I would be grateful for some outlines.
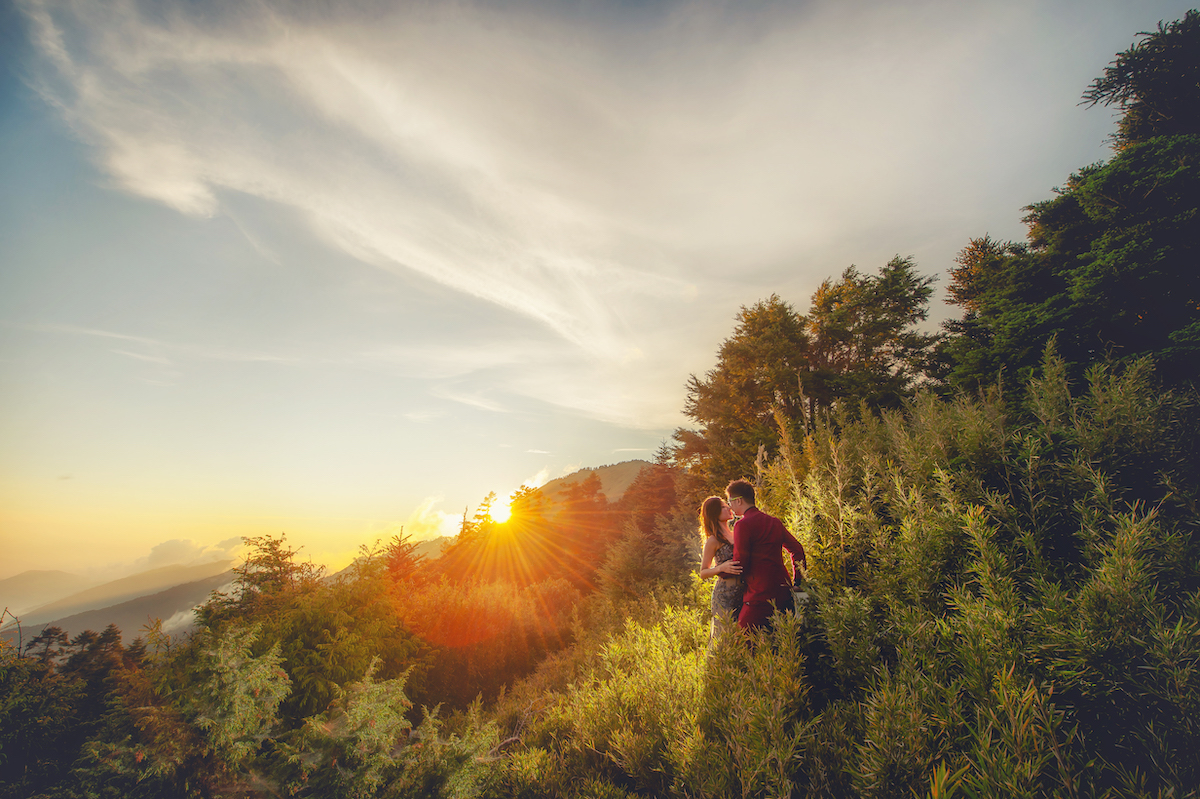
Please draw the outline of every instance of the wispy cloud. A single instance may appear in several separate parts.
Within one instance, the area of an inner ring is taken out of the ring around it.
[[[628,267],[605,252],[606,214],[553,179],[572,150],[583,156],[597,133],[551,157],[543,134],[523,128],[522,112],[552,113],[555,134],[576,137],[598,123],[611,135],[623,109],[577,107],[575,79],[604,80],[598,63],[587,74],[553,69],[566,54],[561,30],[550,48],[530,48],[525,34],[479,10],[396,14],[379,24],[325,25],[262,3],[199,18],[175,6],[150,16],[131,0],[97,6],[86,2],[28,0],[23,4],[35,28],[37,44],[54,69],[38,86],[97,151],[98,160],[121,187],[192,215],[216,214],[224,191],[243,192],[294,207],[307,215],[315,229],[344,251],[382,268],[414,270],[439,282],[535,318],[590,352],[620,353],[618,323],[602,298],[611,290],[671,296],[685,290],[679,279]]]
[[[8,327],[36,332],[55,333],[94,338],[121,340],[139,344],[157,352],[169,352],[179,357],[218,361],[245,362],[298,363],[304,360],[296,356],[288,356],[230,348],[221,349],[203,345],[175,342],[101,329],[61,324],[0,322]],[[175,364],[175,360],[164,355],[112,348],[111,352],[146,362],[167,366]]]
[[[538,488],[548,482],[550,478],[550,473],[548,468],[543,467],[538,472],[522,481],[521,487]]]
[[[113,353],[119,354],[139,360],[162,365],[171,365],[172,361],[165,357],[149,355],[122,350],[112,349]]]
[[[112,331],[71,325],[40,323],[22,323],[6,321],[0,323],[8,327],[36,332],[59,333],[101,338],[106,338],[134,342],[154,347],[162,346],[163,343],[155,339]]]
[[[434,342],[393,346],[369,350],[347,356],[346,362],[355,365],[390,365],[398,367],[409,376],[438,380],[444,380],[487,370],[499,370],[544,357],[548,349],[544,343],[532,340],[494,340],[489,342],[456,345]]]
[[[964,89],[973,51],[995,32],[973,29],[974,15],[947,14],[937,35],[910,27],[902,58],[893,46],[835,82],[827,75],[868,55],[906,16],[874,7],[871,17],[824,7],[750,7],[735,19],[721,3],[675,4],[641,37],[599,18],[581,19],[516,5],[501,13],[480,4],[405,6],[389,13],[363,6],[334,20],[279,4],[221,5],[200,15],[179,4],[151,14],[134,1],[23,0],[42,51],[56,69],[40,86],[98,151],[102,164],[124,188],[191,214],[216,214],[224,191],[244,192],[300,208],[327,238],[358,257],[387,269],[411,269],[544,322],[588,351],[620,353],[619,317],[610,306],[614,295],[681,297],[690,289],[677,264],[662,262],[663,249],[715,247],[723,257],[757,239],[771,243],[748,254],[754,261],[845,226],[848,203],[876,205],[894,192],[882,168],[928,145],[924,127],[909,124]],[[827,25],[856,21],[854,47]],[[855,196],[845,186],[870,177],[875,196]],[[879,137],[872,123],[889,118],[892,136]],[[965,66],[966,75],[944,71],[948,59]],[[855,149],[858,158],[828,158]]]
[[[430,393],[439,398],[470,407],[494,413],[511,413],[512,409],[500,400],[486,393],[486,389],[478,389],[453,385],[441,384],[432,387]]]
[[[537,347],[513,337],[513,349],[447,345],[444,358],[386,349],[356,355],[363,364],[398,362],[431,381],[487,372],[495,392],[443,385],[440,396],[488,410],[505,410],[504,393],[530,396],[601,419],[655,427],[677,423],[683,381],[712,355],[711,329],[726,329],[738,305],[780,290],[804,295],[851,262],[915,251],[947,262],[988,213],[1013,222],[1037,183],[1010,196],[996,191],[998,164],[1029,164],[1069,113],[1085,81],[1060,69],[1064,47],[1027,47],[1037,4],[873,3],[671,2],[645,5],[525,3],[335,4],[322,11],[297,3],[142,4],[133,0],[20,0],[43,60],[34,83],[84,140],[116,186],[193,216],[221,215],[232,197],[246,195],[289,209],[337,249],[389,273],[418,275],[542,325],[555,338]],[[254,246],[273,262],[280,258],[249,226],[238,223]]]

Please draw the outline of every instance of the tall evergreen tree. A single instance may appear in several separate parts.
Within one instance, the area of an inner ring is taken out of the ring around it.
[[[1143,32],[1144,39],[1123,52],[1106,68],[1103,76],[1095,80],[1083,98],[1089,105],[1119,105],[1123,112],[1114,140],[1118,150],[1156,137],[1200,133],[1200,104],[1197,100],[1200,83],[1200,12],[1194,9],[1188,11],[1183,19],[1166,24],[1160,22],[1155,33]]]
[[[963,317],[946,325],[955,338],[946,347],[953,365],[950,382],[965,388],[993,382],[1004,369],[1020,384],[1039,366],[1042,351],[1051,337],[1077,377],[1089,363],[1111,357],[1121,361],[1152,354],[1165,381],[1177,384],[1195,380],[1200,359],[1200,270],[1196,269],[1200,204],[1200,16],[1191,11],[1184,20],[1166,25],[1120,56],[1084,97],[1090,103],[1119,103],[1125,112],[1115,137],[1118,152],[1110,162],[1092,165],[1071,176],[1054,198],[1027,207],[1028,243],[1023,245],[976,238],[964,249],[952,274],[951,301],[964,309]]]

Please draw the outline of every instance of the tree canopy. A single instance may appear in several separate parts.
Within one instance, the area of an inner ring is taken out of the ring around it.
[[[1156,31],[1138,34],[1146,38],[1119,54],[1082,97],[1087,104],[1118,104],[1123,113],[1113,140],[1119,149],[1160,136],[1200,133],[1200,104],[1197,100],[1200,93],[1200,12],[1189,10],[1183,19],[1164,24],[1160,22]]]
[[[1155,358],[1162,378],[1175,385],[1195,380],[1200,359],[1200,272],[1197,268],[1196,230],[1200,228],[1200,15],[1193,11],[1180,21],[1163,25],[1116,59],[1083,97],[1090,103],[1118,103],[1124,112],[1115,137],[1117,153],[1109,162],[1090,165],[1071,175],[1053,198],[1027,206],[1028,238],[1026,243],[998,242],[986,236],[972,240],[960,254],[951,276],[950,300],[963,309],[963,318],[947,323],[951,383],[962,389],[994,382],[1005,370],[1017,385],[1036,371],[1044,348],[1051,338],[1077,378],[1089,364],[1108,358],[1126,362],[1147,354]]]
[[[732,477],[752,475],[760,445],[769,456],[776,453],[782,435],[802,434],[833,408],[855,409],[862,404],[872,408],[895,407],[925,372],[938,335],[920,331],[918,324],[926,318],[933,279],[916,274],[914,259],[896,256],[874,275],[861,273],[852,265],[836,280],[824,280],[812,297],[808,314],[804,316],[776,295],[739,310],[733,334],[720,345],[716,366],[701,379],[694,375],[688,380],[685,413],[701,428],[676,430],[675,461],[703,474],[705,484],[715,486]]]

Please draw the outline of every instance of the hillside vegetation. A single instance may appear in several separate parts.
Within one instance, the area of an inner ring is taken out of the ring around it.
[[[298,559],[284,538],[255,538],[232,593],[211,595],[192,635],[175,639],[154,628],[126,647],[115,627],[73,637],[48,627],[22,651],[0,651],[0,797],[592,797],[1183,797],[1200,795],[1200,403],[1195,384],[1200,353],[1200,297],[1195,268],[1200,192],[1200,14],[1189,12],[1120,55],[1084,98],[1122,108],[1114,158],[1075,174],[1053,199],[1030,207],[1027,243],[972,239],[960,256],[950,292],[963,314],[936,334],[922,329],[932,282],[901,256],[871,275],[852,268],[821,286],[803,315],[776,295],[742,310],[711,371],[690,381],[685,409],[692,423],[610,503],[594,473],[551,498],[532,488],[515,493],[509,522],[492,521],[487,498],[437,560],[425,559],[403,538],[380,543],[332,579]],[[809,551],[808,601],[766,635],[709,637],[709,584],[698,579],[697,506],[738,475],[758,482],[761,508],[782,518]]]

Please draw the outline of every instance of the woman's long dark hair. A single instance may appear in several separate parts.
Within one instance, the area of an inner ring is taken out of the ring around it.
[[[720,522],[720,517],[723,507],[723,501],[721,497],[715,496],[710,496],[702,502],[699,516],[702,538],[707,539],[708,535],[715,537],[720,541],[732,544],[722,533]]]

